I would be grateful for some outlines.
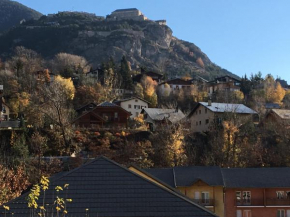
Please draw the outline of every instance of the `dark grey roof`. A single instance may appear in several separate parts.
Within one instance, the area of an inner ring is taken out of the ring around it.
[[[126,217],[160,217],[164,217],[217,216],[204,208],[199,206],[187,198],[180,195],[168,189],[162,187],[106,158],[101,157],[93,161],[67,173],[51,182],[49,190],[46,191],[46,200],[45,204],[51,204],[55,197],[53,189],[57,186],[62,186],[68,182],[70,188],[66,191],[61,191],[58,197],[63,197],[73,199],[72,203],[67,203],[67,208],[68,212],[67,217],[79,217],[85,215],[85,210],[89,209],[89,216]],[[14,211],[14,217],[27,217],[31,215],[26,201],[27,194],[25,194],[7,204],[10,208],[8,216]],[[4,215],[3,207],[0,210],[0,216]],[[43,198],[41,194],[38,201],[42,201]],[[46,210],[50,210],[47,206]]]
[[[20,126],[20,121],[0,121],[0,128],[19,128]]]
[[[175,184],[173,172],[173,168],[153,168],[151,169],[144,169],[145,171],[158,179],[167,184],[171,187],[175,188],[176,187]]]
[[[118,9],[113,12],[116,12],[129,11],[135,11],[139,9],[136,8],[129,8],[125,9]]]
[[[190,186],[200,180],[206,183],[211,186],[223,186],[223,181],[221,172],[219,167],[215,166],[210,167],[202,166],[190,166],[186,167],[175,167],[174,170],[175,174],[176,186]]]
[[[119,106],[113,103],[107,102],[108,101],[101,103],[96,106],[98,107],[119,107]]]
[[[279,109],[282,107],[277,103],[266,103],[265,106],[266,109]]]
[[[172,187],[191,186],[195,183],[200,180],[206,183],[211,186],[223,186],[223,180],[220,168],[216,166],[209,167],[203,166],[188,166],[186,167],[179,167],[159,169],[150,169],[144,170],[147,172],[151,174]]]
[[[290,167],[282,167],[280,168],[235,168],[221,169],[223,175],[225,187],[230,188],[273,188],[285,187],[290,188]]]

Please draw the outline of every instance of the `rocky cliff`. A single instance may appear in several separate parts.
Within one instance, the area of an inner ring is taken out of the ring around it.
[[[19,46],[24,46],[41,53],[43,57],[50,58],[59,52],[65,52],[83,56],[95,67],[112,57],[118,62],[124,54],[130,62],[133,69],[143,66],[156,71],[167,73],[169,77],[180,76],[186,74],[198,74],[208,79],[218,76],[231,73],[212,63],[208,57],[195,44],[183,41],[173,36],[172,31],[168,26],[159,24],[153,21],[148,20],[144,21],[122,20],[116,21],[108,21],[92,15],[77,13],[61,13],[48,17],[44,16],[37,21],[29,21],[11,30],[0,37],[1,57],[6,58],[10,56],[14,47]]]

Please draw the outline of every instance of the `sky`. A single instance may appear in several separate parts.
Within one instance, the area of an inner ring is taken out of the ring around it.
[[[240,76],[249,76],[253,73],[262,72],[262,75],[272,74],[275,78],[279,77],[286,80],[290,85],[290,18],[289,14],[290,8],[290,0],[181,0],[72,0],[16,0],[19,2],[44,14],[53,13],[60,11],[83,11],[93,13],[97,15],[106,16],[116,9],[133,8],[138,8],[144,15],[153,20],[162,19],[167,19],[167,25],[173,30],[173,35],[180,39],[191,42],[198,46],[214,63]]]

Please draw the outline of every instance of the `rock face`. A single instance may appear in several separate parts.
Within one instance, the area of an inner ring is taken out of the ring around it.
[[[42,14],[23,5],[17,2],[8,0],[0,0],[0,32],[7,30],[12,27],[16,25],[19,25],[21,21],[41,18]]]
[[[43,57],[50,58],[60,52],[65,52],[83,56],[95,67],[112,57],[118,62],[124,54],[131,63],[132,69],[136,69],[141,66],[159,72],[167,73],[169,77],[181,76],[185,74],[198,74],[208,79],[221,75],[232,74],[212,63],[208,57],[194,44],[180,40],[172,35],[172,31],[167,25],[160,25],[153,21],[147,20],[143,21],[125,20],[114,21],[100,20],[96,17],[71,13],[60,13],[53,16],[47,17],[43,16],[37,21],[27,22],[16,28],[11,29],[10,31],[0,37],[0,47],[3,47],[2,52],[2,58],[6,58],[10,56],[14,47],[21,46],[32,49],[40,53]]]

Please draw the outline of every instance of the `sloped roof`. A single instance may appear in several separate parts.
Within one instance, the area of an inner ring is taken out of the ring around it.
[[[151,108],[145,108],[140,112],[143,113],[144,113],[144,110],[152,120],[159,121],[166,119],[170,121],[171,123],[175,123],[179,121],[183,118],[185,117],[185,116],[182,111],[178,109],[178,112],[176,112],[176,109],[169,109]]]
[[[290,118],[290,110],[282,109],[272,109],[272,111],[282,119],[289,120]]]
[[[279,109],[282,107],[277,103],[265,103],[265,108],[268,109]]]
[[[119,107],[119,106],[113,103],[105,101],[106,102],[103,102],[97,105],[97,107]]]
[[[271,168],[225,168],[221,169],[223,175],[225,187],[232,188],[248,187],[249,188],[274,188],[285,187],[290,188],[290,167],[285,167],[275,168]]]
[[[0,128],[19,128],[20,126],[20,121],[0,121]]]
[[[238,104],[222,103],[211,103],[211,106],[209,106],[208,102],[199,102],[195,107],[190,113],[188,116],[189,117],[195,112],[197,108],[201,105],[205,107],[211,111],[217,113],[230,113],[247,114],[257,114],[257,112],[246,106],[242,104]]]
[[[195,183],[200,180],[211,186],[223,186],[223,180],[220,168],[216,166],[189,166],[185,167],[164,168],[148,169],[144,170],[146,171],[172,187],[180,187],[191,186]]]
[[[134,97],[127,98],[123,99],[118,99],[120,100],[113,101],[113,103],[118,104],[122,102],[128,101],[134,99],[138,99],[149,104],[149,102],[139,97],[134,96]]]
[[[166,217],[217,216],[202,207],[194,203],[190,200],[174,192],[160,186],[142,177],[114,162],[104,157],[100,157],[95,160],[67,173],[62,176],[51,181],[50,187],[46,192],[46,204],[52,204],[55,197],[53,189],[57,186],[62,186],[67,183],[69,184],[68,190],[59,192],[59,197],[63,197],[72,199],[72,203],[67,203],[67,208],[68,212],[67,217],[78,216],[85,216],[85,209],[89,209],[88,213],[90,216],[109,217],[115,216],[130,217],[128,216],[137,217],[155,217],[166,216]],[[30,210],[27,206],[26,198],[28,194],[25,194],[7,204],[10,208],[10,212],[14,212],[14,217],[26,217],[30,216]],[[0,215],[4,213],[3,208],[0,208]],[[38,200],[42,202],[42,194]]]
[[[154,168],[150,169],[144,169],[145,171],[155,177],[169,185],[169,186],[174,188],[176,187],[175,182],[173,168]]]

